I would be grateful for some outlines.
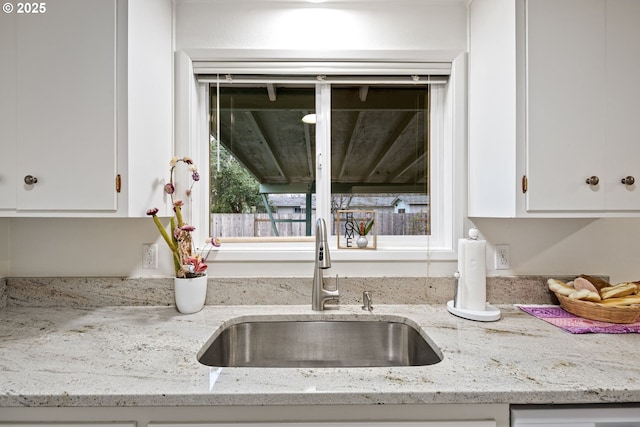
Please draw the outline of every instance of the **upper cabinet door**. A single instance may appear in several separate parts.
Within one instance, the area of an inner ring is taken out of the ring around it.
[[[605,30],[605,6],[603,0],[527,0],[526,5],[526,60],[525,77],[527,106],[526,111],[526,167],[529,186],[526,197],[527,211],[559,211],[606,210],[606,149],[605,143],[606,107]],[[590,185],[585,181],[592,176],[598,177],[599,185]]]
[[[640,116],[640,81],[637,71],[640,67],[640,0],[515,0],[473,0],[470,4],[469,177],[469,212],[471,216],[504,217],[595,217],[620,216],[639,217],[640,210],[640,144],[638,140],[637,123]],[[492,18],[491,25],[485,24],[486,17]],[[514,40],[513,45],[500,40]],[[492,90],[500,94],[492,98]]]
[[[115,190],[116,158],[116,0],[57,0],[46,4],[45,13],[16,15],[17,121],[17,151],[16,178],[18,182],[17,210],[33,210],[114,211],[117,207],[117,194]],[[33,185],[23,185],[23,178],[28,175],[36,177],[38,181]]]
[[[601,84],[607,88],[608,101],[606,114],[607,130],[606,136],[607,154],[607,169],[609,173],[606,184],[608,191],[608,208],[618,210],[640,210],[640,181],[634,182],[640,179],[640,134],[638,130],[638,121],[640,117],[640,83],[639,79],[640,61],[640,0],[607,0],[606,5],[607,24],[606,29],[606,64],[607,80]],[[622,183],[627,177],[633,177],[634,185]]]
[[[15,209],[16,195],[15,169],[16,165],[16,87],[15,83],[16,69],[16,20],[14,14],[0,13],[0,209]]]

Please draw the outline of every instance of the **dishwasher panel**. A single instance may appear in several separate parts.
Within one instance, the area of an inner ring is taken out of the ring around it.
[[[565,408],[561,407],[528,408],[530,407],[520,408],[516,407],[511,409],[511,427],[640,427],[640,407],[635,406],[631,407],[625,406],[612,407],[607,405],[594,405],[590,406]]]

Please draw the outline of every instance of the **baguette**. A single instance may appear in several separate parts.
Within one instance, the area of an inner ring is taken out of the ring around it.
[[[599,304],[605,306],[626,306],[634,304],[640,304],[640,295],[632,295],[630,296],[611,298],[600,301]]]
[[[562,281],[555,279],[550,278],[547,282],[549,289],[554,292],[565,296],[569,296],[569,295],[576,290],[570,285]]]
[[[591,291],[587,289],[574,290],[575,291],[568,295],[569,298],[579,300],[583,300],[595,302],[600,302],[602,297],[596,292]]]
[[[603,300],[619,297],[623,297],[631,295],[637,293],[638,287],[635,283],[621,283],[611,287],[602,288],[600,291],[601,296]]]

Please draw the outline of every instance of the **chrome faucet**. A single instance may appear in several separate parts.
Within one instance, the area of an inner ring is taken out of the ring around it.
[[[337,280],[336,281],[336,290],[328,290],[324,287],[323,280],[323,270],[331,267],[331,261],[328,242],[327,244],[327,232],[325,220],[319,217],[316,222],[315,236],[316,238],[315,257],[314,268],[314,274],[312,286],[312,310],[319,311],[324,310],[324,305],[327,300],[339,299],[339,294]]]

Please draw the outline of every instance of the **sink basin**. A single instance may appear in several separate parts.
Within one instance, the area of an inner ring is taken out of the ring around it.
[[[212,340],[200,350],[198,360],[204,365],[222,367],[364,367],[419,366],[435,364],[442,360],[441,352],[427,337],[423,337],[415,328],[403,323],[392,321],[291,321],[256,321],[235,324],[216,332]]]

